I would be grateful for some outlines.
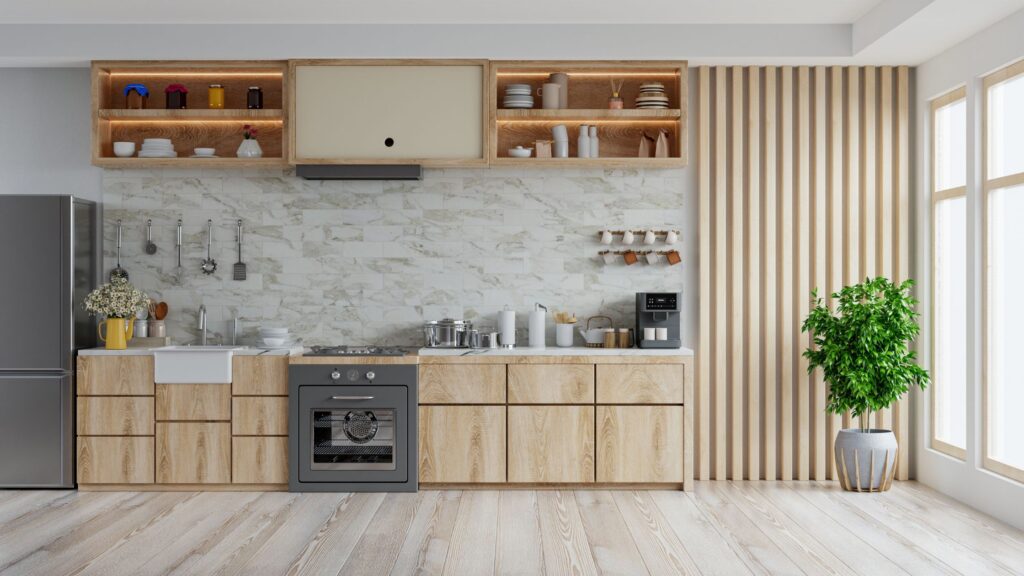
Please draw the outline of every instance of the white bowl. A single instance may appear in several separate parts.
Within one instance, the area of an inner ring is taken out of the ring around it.
[[[215,153],[215,148],[199,147],[193,149],[196,156],[213,156]]]
[[[121,141],[123,142],[113,142],[113,149],[115,156],[123,158],[134,156],[136,146],[134,142]]]
[[[532,148],[525,148],[521,146],[516,146],[515,148],[511,148],[507,151],[510,157],[521,158],[529,158],[532,154]]]
[[[284,344],[286,340],[285,338],[268,338],[266,337],[262,339],[265,346],[280,346]]]
[[[260,334],[266,336],[276,336],[281,337],[286,336],[289,332],[289,328],[269,327],[260,327],[259,330]]]

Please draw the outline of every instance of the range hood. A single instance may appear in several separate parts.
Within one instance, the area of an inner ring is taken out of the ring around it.
[[[344,165],[298,164],[296,168],[296,175],[302,178],[310,180],[422,180],[422,166],[418,165],[398,164],[362,164]]]

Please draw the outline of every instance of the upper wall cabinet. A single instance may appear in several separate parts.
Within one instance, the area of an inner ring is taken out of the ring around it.
[[[399,61],[350,61],[311,60],[289,62],[291,85],[291,163],[296,164],[421,164],[427,166],[486,166],[487,61],[425,60]]]

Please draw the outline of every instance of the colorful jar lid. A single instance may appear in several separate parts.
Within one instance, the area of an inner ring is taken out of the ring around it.
[[[182,84],[178,83],[174,83],[167,86],[164,93],[172,93],[177,92],[184,93],[188,93],[187,88]]]
[[[142,96],[148,96],[149,92],[145,85],[138,83],[130,83],[125,86],[123,93],[126,96],[133,90]]]
[[[221,84],[211,84],[210,83],[209,88],[223,88],[223,85]]]

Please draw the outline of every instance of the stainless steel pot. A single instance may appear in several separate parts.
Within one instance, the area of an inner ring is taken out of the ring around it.
[[[472,329],[472,323],[464,320],[444,319],[439,321],[431,321],[424,324],[425,347],[432,348],[462,348],[469,347],[469,334]]]

